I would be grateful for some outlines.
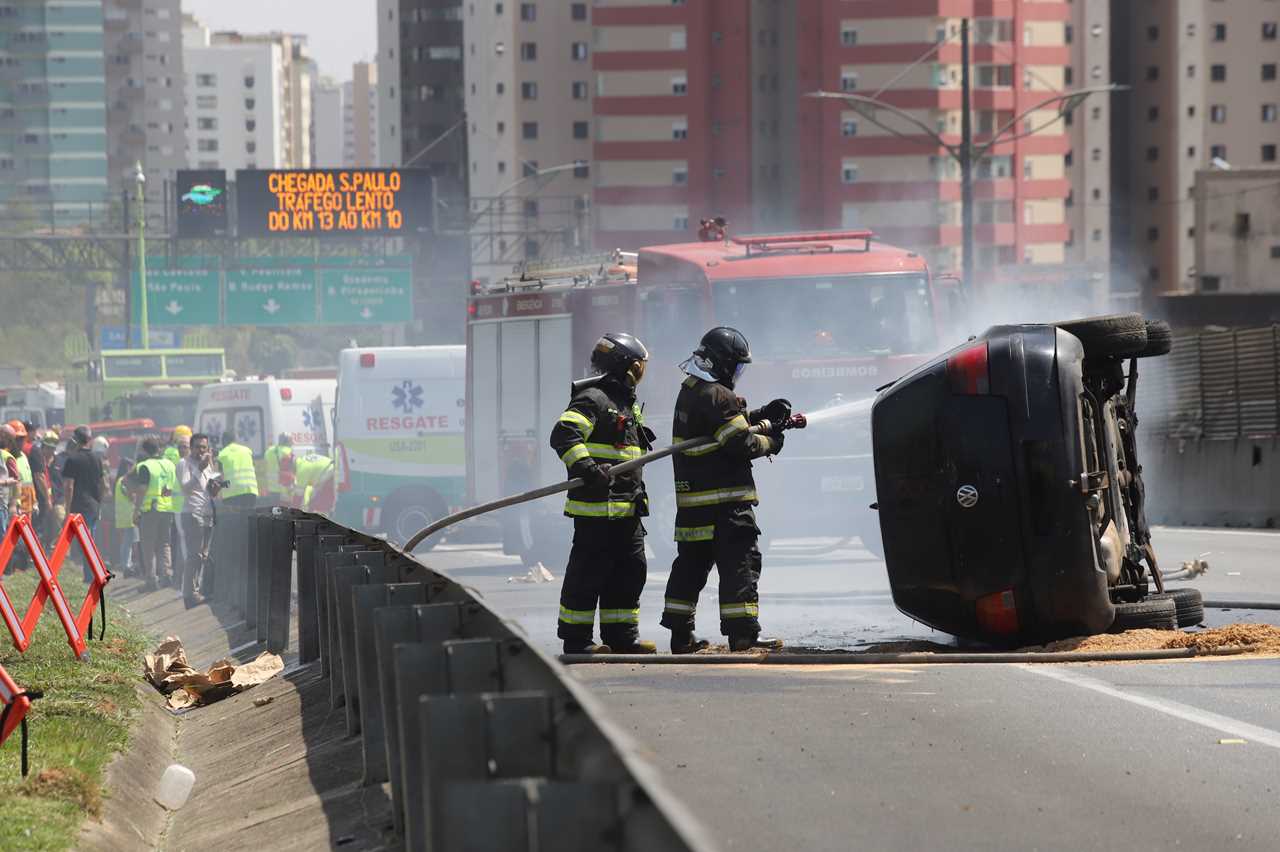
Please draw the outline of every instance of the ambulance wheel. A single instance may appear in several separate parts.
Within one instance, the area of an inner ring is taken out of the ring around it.
[[[383,528],[389,539],[398,544],[403,544],[428,525],[444,516],[446,509],[443,499],[431,489],[411,488],[394,492],[388,497],[383,512],[384,521]],[[415,552],[430,551],[442,536],[438,534],[427,539],[417,547]]]

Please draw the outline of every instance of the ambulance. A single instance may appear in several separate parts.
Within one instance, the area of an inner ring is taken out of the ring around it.
[[[337,522],[375,535],[383,534],[394,543],[404,543],[427,524],[464,504],[466,487],[465,448],[464,441],[465,415],[466,349],[464,345],[360,348],[343,349],[339,354],[338,389],[335,424],[335,471],[338,493],[333,514]]]

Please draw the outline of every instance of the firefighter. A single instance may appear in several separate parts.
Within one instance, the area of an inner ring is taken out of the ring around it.
[[[686,374],[674,408],[673,442],[711,436],[716,443],[673,456],[677,511],[675,529],[677,552],[668,581],[661,624],[671,630],[671,651],[676,654],[696,652],[710,644],[694,636],[696,604],[714,563],[720,576],[720,626],[732,651],[745,651],[754,647],[781,648],[780,640],[760,639],[758,585],[762,559],[757,542],[759,533],[753,508],[758,502],[752,471],[752,459],[778,454],[783,446],[782,426],[790,416],[790,403],[780,398],[751,413],[733,388],[751,357],[747,339],[736,329],[718,326],[705,333],[693,355],[680,366]]]
[[[286,505],[289,486],[284,483],[284,476],[292,476],[292,467],[291,463],[293,451],[291,436],[285,432],[280,432],[277,443],[267,448],[264,454],[264,489],[269,505]]]
[[[638,457],[652,447],[653,433],[643,425],[642,409],[636,401],[636,386],[644,375],[649,352],[639,340],[628,333],[607,333],[595,344],[589,363],[597,375],[572,383],[570,403],[551,431],[550,445],[566,465],[569,477],[584,479],[584,484],[568,492],[564,512],[574,521],[574,534],[562,588],[557,632],[567,653],[656,653],[655,643],[639,640],[639,603],[647,572],[642,517],[648,514],[648,503],[640,469],[612,477],[613,464]],[[592,633],[598,604],[602,644],[595,644]]]

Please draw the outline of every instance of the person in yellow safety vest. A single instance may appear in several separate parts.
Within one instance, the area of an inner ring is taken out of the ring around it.
[[[220,495],[227,505],[248,508],[254,507],[257,503],[259,491],[252,451],[244,445],[237,442],[234,432],[227,431],[222,434],[222,446],[217,456],[217,461],[223,476],[229,484],[221,490]]]
[[[285,476],[292,478],[292,467],[289,463],[293,453],[292,440],[288,434],[281,432],[276,443],[264,452],[264,471],[265,481],[263,485],[269,505],[285,505],[290,488],[284,480]]]
[[[15,438],[12,428],[5,424],[0,424],[0,533],[7,532],[10,519],[16,510],[19,475],[16,462],[16,456],[10,451]]]
[[[172,499],[175,522],[172,527],[171,540],[176,566],[186,565],[187,549],[184,531],[181,523],[176,520],[183,513],[185,498],[181,488],[175,487]],[[190,450],[191,428],[185,425],[179,425],[172,431],[170,444],[164,448],[163,457],[174,465],[175,472],[182,459],[188,457]],[[180,570],[175,573],[180,576]]]
[[[132,459],[125,458],[121,460],[118,470],[114,490],[114,516],[115,538],[117,546],[116,559],[112,569],[123,576],[131,574],[133,570],[133,549],[138,540],[138,530],[133,520],[134,508],[128,480],[133,468]]]
[[[36,507],[36,492],[32,470],[25,452],[25,445],[28,437],[25,425],[17,419],[8,422],[8,427],[12,430],[15,437],[12,451],[19,473],[18,502],[18,509],[21,514],[33,515]]]
[[[149,437],[142,441],[140,449],[144,459],[137,464],[132,476],[134,507],[134,522],[139,526],[142,554],[142,569],[146,591],[153,591],[161,584],[173,584],[172,566],[171,529],[174,520],[172,496],[176,486],[176,472],[173,464],[163,457],[157,439]]]
[[[307,510],[311,510],[312,502],[326,475],[331,475],[333,470],[333,460],[327,456],[312,452],[295,460],[295,488],[300,495],[300,507]]]

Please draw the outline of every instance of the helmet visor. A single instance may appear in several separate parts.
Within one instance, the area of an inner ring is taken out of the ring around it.
[[[747,362],[740,362],[735,366],[733,378],[735,386],[741,378],[747,366]]]

